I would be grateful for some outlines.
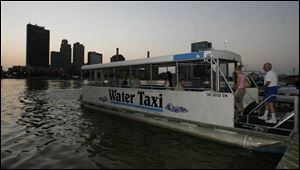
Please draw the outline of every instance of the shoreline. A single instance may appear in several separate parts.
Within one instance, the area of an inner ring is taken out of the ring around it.
[[[9,77],[2,78],[1,76],[1,80],[8,79],[23,79],[38,80],[82,80],[79,78],[75,78],[77,79],[71,78],[66,78],[52,77],[20,77],[16,78],[18,77],[12,78],[7,78]]]

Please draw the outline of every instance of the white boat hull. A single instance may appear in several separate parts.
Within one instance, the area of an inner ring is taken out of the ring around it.
[[[230,93],[217,93],[209,91],[205,91],[201,92],[197,91],[185,91],[163,90],[145,89],[127,88],[105,87],[86,85],[82,87],[82,101],[91,103],[97,105],[103,105],[130,110],[138,112],[144,112],[149,114],[181,119],[227,127],[234,127],[234,96]]]

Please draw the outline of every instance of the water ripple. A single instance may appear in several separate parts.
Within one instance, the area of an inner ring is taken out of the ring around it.
[[[177,168],[235,168],[239,169],[244,168],[274,168],[282,155],[274,155],[250,152],[237,148],[222,145],[178,133],[95,111],[82,108],[79,99],[81,91],[81,81],[43,80],[1,80],[1,168],[76,168],[94,168]]]

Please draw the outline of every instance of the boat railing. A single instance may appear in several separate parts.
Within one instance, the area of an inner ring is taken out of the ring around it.
[[[266,98],[250,111],[247,115],[246,124],[250,125],[254,125],[257,127],[268,128],[281,130],[298,132],[299,130],[299,98],[298,96],[294,96],[276,95],[272,95]],[[266,126],[254,124],[249,123],[250,117],[251,115],[261,108],[266,105],[267,100],[271,98],[272,97],[276,97],[276,101],[278,102],[293,103],[294,106],[293,111],[285,113],[285,115],[278,123],[271,127],[270,126]],[[286,122],[293,117],[294,117],[294,126],[292,130],[290,129],[279,128],[280,126],[281,125]]]

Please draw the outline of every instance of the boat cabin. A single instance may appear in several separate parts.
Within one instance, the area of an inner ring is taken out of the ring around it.
[[[184,81],[184,90],[202,91],[209,90],[217,92],[231,92],[233,83],[226,80],[233,80],[232,73],[236,65],[241,62],[241,57],[237,54],[229,51],[221,50],[213,50],[213,54],[211,50],[209,51],[204,51],[182,54],[133,60],[129,61],[122,61],[103,64],[88,65],[82,67],[82,75],[83,79],[88,80],[90,84],[92,83],[101,86],[136,88],[161,89],[163,90],[167,89],[172,90],[182,81]]]

